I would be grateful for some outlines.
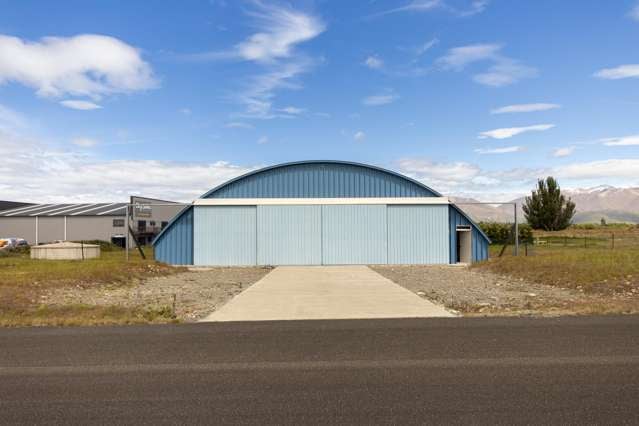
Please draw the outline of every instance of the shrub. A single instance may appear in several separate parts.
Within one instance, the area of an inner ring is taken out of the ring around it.
[[[487,222],[480,222],[479,225],[484,232],[491,240],[495,244],[504,244],[508,242],[512,242],[512,236],[513,224],[509,223]],[[519,234],[519,239],[520,243],[533,243],[533,238],[532,229],[530,225],[526,224],[518,224]]]

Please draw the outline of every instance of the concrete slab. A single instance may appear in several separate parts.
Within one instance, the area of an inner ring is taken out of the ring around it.
[[[363,265],[353,266],[280,266],[206,318],[202,321],[249,321],[272,320],[333,319],[396,318],[425,317],[450,317],[455,316],[443,307],[426,300],[403,288]]]

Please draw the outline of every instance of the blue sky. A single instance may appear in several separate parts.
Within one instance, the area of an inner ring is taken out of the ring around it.
[[[554,174],[566,189],[599,185],[639,186],[639,58],[636,47],[639,36],[639,2],[586,0],[578,2],[489,0],[305,1],[290,2],[210,0],[178,2],[62,1],[47,9],[39,1],[0,1],[0,194],[0,198],[35,201],[120,201],[132,193],[188,201],[233,176],[261,166],[304,159],[341,159],[374,164],[408,174],[447,194],[469,196],[485,200],[507,200],[528,191],[538,177]]]

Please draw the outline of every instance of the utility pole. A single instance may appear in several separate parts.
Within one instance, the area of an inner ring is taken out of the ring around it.
[[[515,243],[515,247],[514,252],[515,250],[515,256],[518,256],[519,250],[519,241],[518,228],[517,207],[517,202],[513,203],[514,207],[514,223]]]
[[[125,243],[126,261],[130,260],[129,259],[129,206],[127,203],[126,207],[125,228],[126,229],[125,234]]]

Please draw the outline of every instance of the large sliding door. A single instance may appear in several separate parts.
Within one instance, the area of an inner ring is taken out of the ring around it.
[[[260,205],[257,209],[257,263],[261,265],[318,265],[322,263],[321,218],[321,205]]]
[[[194,206],[194,265],[204,266],[209,265],[256,265],[256,206]]]
[[[194,206],[193,264],[201,266],[212,265],[296,265],[383,264],[449,264],[449,236],[448,205],[427,205],[327,204],[318,205],[198,206]]]
[[[322,250],[323,264],[382,264],[387,263],[387,230],[386,205],[322,205]]]
[[[388,264],[445,264],[449,262],[448,205],[389,205],[387,210],[388,216]]]

